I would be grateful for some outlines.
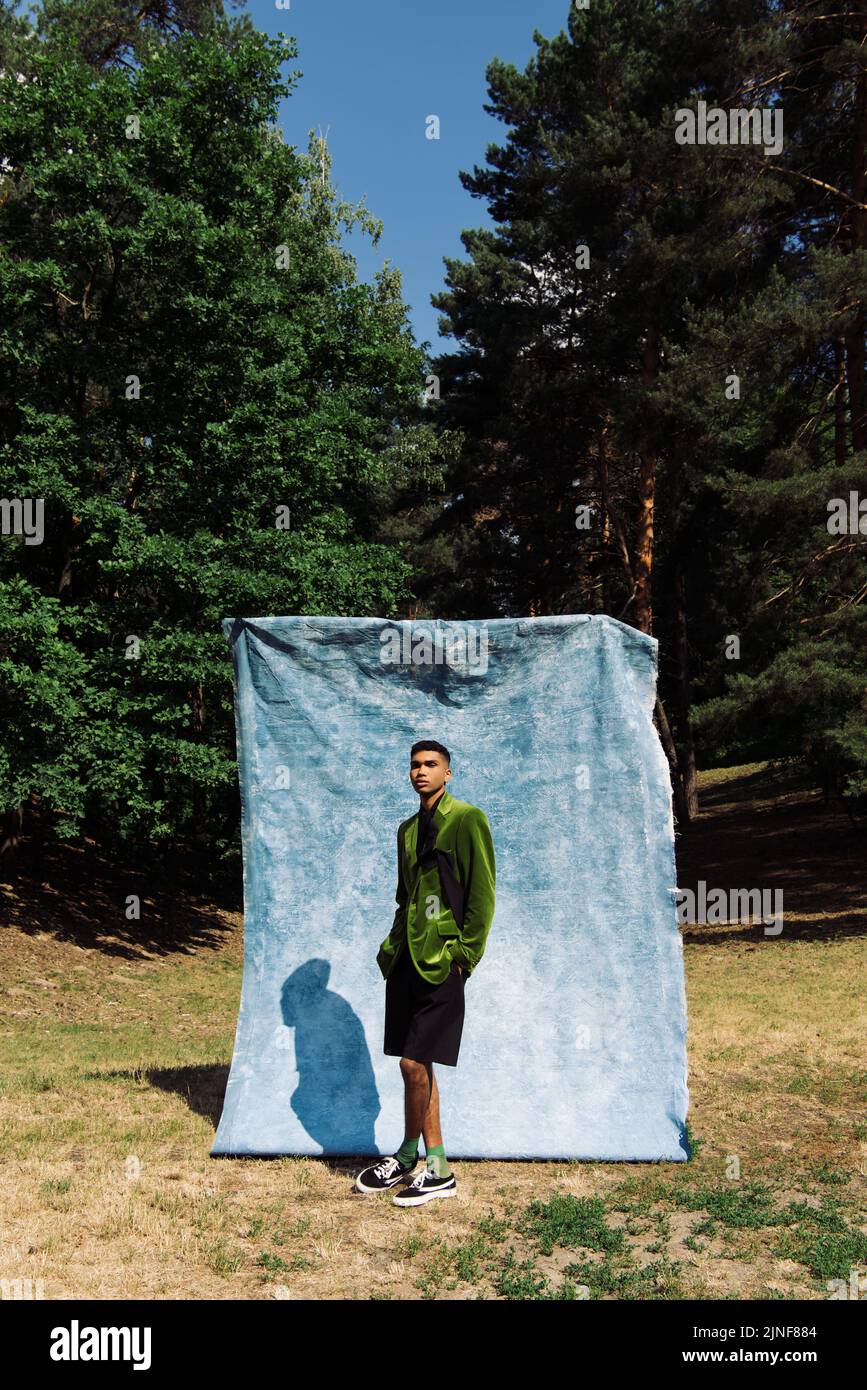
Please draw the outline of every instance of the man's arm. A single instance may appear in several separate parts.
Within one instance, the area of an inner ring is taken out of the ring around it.
[[[384,978],[387,978],[388,966],[394,955],[397,944],[406,931],[406,914],[408,902],[408,891],[404,881],[401,831],[399,827],[397,837],[398,863],[398,880],[396,894],[397,908],[389,934],[381,945],[377,957],[377,963]]]
[[[450,952],[452,959],[471,973],[482,957],[493,918],[495,905],[495,852],[489,824],[483,811],[474,807],[464,815],[458,827],[455,849],[464,895],[464,919],[462,929]]]

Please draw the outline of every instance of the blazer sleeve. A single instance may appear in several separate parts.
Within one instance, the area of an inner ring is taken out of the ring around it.
[[[389,934],[381,944],[377,957],[377,963],[384,978],[388,977],[389,967],[398,944],[405,934],[408,899],[408,892],[403,873],[403,861],[401,831],[399,827],[397,837],[397,854],[398,858],[396,898],[397,908]]]
[[[462,818],[456,837],[455,848],[461,883],[464,891],[464,919],[459,938],[450,951],[452,959],[462,964],[470,974],[482,957],[494,915],[496,870],[494,846],[489,823],[483,811],[473,806]]]

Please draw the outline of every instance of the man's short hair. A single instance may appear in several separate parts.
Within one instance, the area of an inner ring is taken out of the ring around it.
[[[435,751],[442,755],[449,766],[450,764],[450,754],[448,749],[439,742],[430,740],[416,742],[412,747],[410,751],[410,758],[418,751],[428,750]]]

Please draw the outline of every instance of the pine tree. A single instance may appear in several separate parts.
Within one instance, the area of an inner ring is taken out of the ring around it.
[[[687,3],[625,5],[610,0],[570,14],[568,31],[549,41],[534,33],[538,52],[523,74],[495,60],[488,69],[488,107],[510,129],[507,145],[488,147],[488,168],[460,175],[467,190],[487,200],[497,229],[463,234],[470,262],[447,261],[450,291],[434,298],[447,328],[466,346],[436,363],[444,383],[441,419],[466,431],[470,442],[450,480],[455,498],[447,523],[461,533],[465,551],[473,546],[489,599],[509,611],[605,611],[650,633],[653,629],[652,575],[661,497],[675,509],[661,521],[676,535],[687,499],[671,409],[659,399],[667,347],[684,339],[690,303],[743,293],[781,239],[766,228],[756,263],[733,265],[744,214],[729,169],[722,172],[706,150],[676,143],[676,113],[703,93],[724,92],[732,85],[739,50],[721,41],[721,34],[761,28],[765,7],[750,0],[714,8]],[[681,821],[696,808],[694,760],[691,751],[684,577],[672,581],[681,601],[676,653],[681,755],[679,767],[663,704],[657,706],[658,721],[675,771]],[[772,179],[751,202],[754,218],[777,193]]]
[[[827,796],[843,795],[851,812],[867,791],[867,515],[851,515],[850,495],[867,500],[864,412],[864,334],[867,288],[864,233],[866,144],[864,44],[867,13],[843,4],[827,6],[820,17],[809,4],[786,5],[780,23],[785,48],[774,60],[755,54],[748,96],[783,111],[788,133],[783,159],[774,161],[775,177],[790,190],[777,215],[784,242],[760,284],[740,301],[697,311],[686,345],[672,353],[667,389],[690,408],[678,407],[703,457],[704,511],[699,543],[714,563],[704,585],[703,620],[697,631],[702,673],[697,729],[705,756],[729,759],[765,757],[806,762]],[[728,161],[765,179],[769,166],[760,152],[722,152]],[[727,398],[718,388],[720,363],[726,362],[739,391]],[[845,510],[844,528],[834,529],[834,513]]]

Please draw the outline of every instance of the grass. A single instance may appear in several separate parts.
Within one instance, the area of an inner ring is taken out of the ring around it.
[[[689,1164],[455,1162],[460,1196],[410,1212],[352,1192],[355,1165],[322,1159],[212,1160],[208,1156],[225,1086],[240,992],[243,928],[238,914],[147,886],[156,924],[137,942],[118,908],[129,888],[121,872],[53,874],[51,891],[25,879],[1,892],[7,920],[0,937],[0,1278],[42,1280],[45,1298],[301,1298],[578,1300],[827,1298],[834,1282],[867,1273],[865,1071],[863,1063],[864,885],[858,837],[844,817],[788,781],[751,767],[708,774],[706,810],[679,847],[680,883],[786,882],[786,928],[772,941],[748,923],[683,928],[689,1011]]]

